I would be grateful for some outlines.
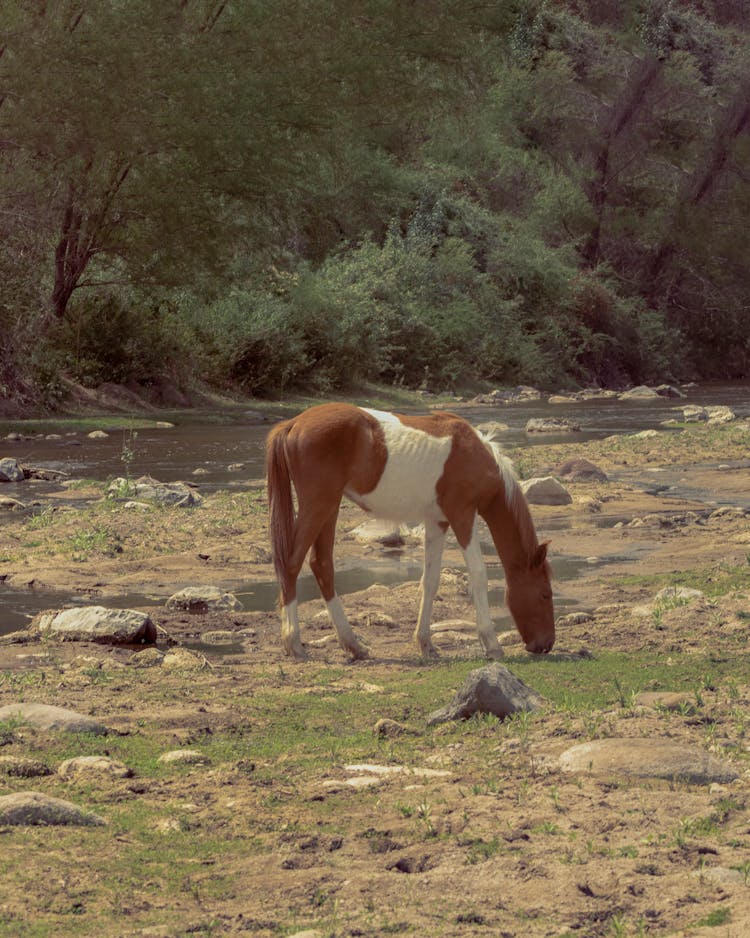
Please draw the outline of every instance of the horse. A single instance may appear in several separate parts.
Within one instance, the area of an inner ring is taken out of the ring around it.
[[[485,520],[506,575],[505,602],[529,653],[549,653],[556,639],[547,542],[539,544],[529,509],[510,462],[498,445],[482,435],[466,420],[447,411],[415,416],[385,412],[344,403],[328,403],[312,407],[274,427],[268,435],[266,459],[270,533],[273,561],[280,589],[281,634],[284,653],[298,659],[306,657],[299,632],[296,581],[309,550],[309,562],[342,648],[355,659],[368,658],[368,651],[355,637],[334,584],[333,550],[339,506],[344,496],[375,517],[424,525],[424,561],[419,612],[414,638],[418,652],[425,658],[438,655],[430,637],[430,614],[439,582],[442,553],[447,529],[452,529],[465,558],[476,615],[478,637],[488,658],[500,658],[503,653],[492,624],[487,589],[487,574],[477,528],[477,515]],[[296,493],[297,509],[295,513],[292,485]]]

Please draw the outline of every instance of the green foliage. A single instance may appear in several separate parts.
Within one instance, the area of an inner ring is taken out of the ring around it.
[[[0,393],[15,400],[60,403],[66,373],[83,383],[150,382],[177,372],[188,355],[199,378],[265,395],[293,387],[332,392],[359,378],[438,389],[480,381],[558,386],[572,381],[611,384],[678,376],[739,377],[750,375],[750,335],[747,328],[749,179],[748,69],[750,54],[739,3],[561,4],[538,0],[503,3],[436,0],[425,14],[395,0],[363,0],[355,16],[343,1],[306,3],[304,30],[294,0],[265,4],[115,2],[76,6],[53,0],[44,4],[6,4],[0,13],[0,232]]]

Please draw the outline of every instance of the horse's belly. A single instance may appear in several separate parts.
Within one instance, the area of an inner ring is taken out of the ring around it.
[[[402,522],[445,521],[445,517],[437,502],[436,486],[444,472],[445,464],[451,451],[452,441],[450,437],[434,437],[422,431],[405,426],[392,416],[369,411],[380,420],[388,455],[381,477],[373,490],[365,493],[359,493],[350,489],[345,491],[346,495],[361,507],[379,517]]]
[[[360,507],[378,517],[401,522],[415,523],[427,520],[446,521],[445,517],[436,500],[433,487],[431,498],[422,486],[393,488],[379,484],[373,492],[364,495],[348,491],[344,493]]]

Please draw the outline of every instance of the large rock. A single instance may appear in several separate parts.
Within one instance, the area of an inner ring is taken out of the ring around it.
[[[485,713],[492,714],[502,719],[516,712],[537,710],[542,704],[544,699],[501,664],[494,662],[470,673],[450,704],[430,714],[428,718],[428,726],[453,720],[466,719],[477,713]]]
[[[16,482],[23,481],[25,477],[23,469],[15,458],[2,458],[0,461],[0,482]]]
[[[194,489],[183,482],[163,483],[148,476],[138,478],[135,482],[122,478],[117,478],[112,481],[108,489],[108,496],[118,498],[123,496],[130,497],[134,495],[138,498],[156,502],[160,504],[172,507],[193,507],[201,504],[202,498]]]
[[[0,797],[0,825],[19,826],[39,825],[44,826],[101,826],[106,824],[105,820],[92,812],[85,810],[70,802],[35,792],[20,792]]]
[[[532,418],[528,420],[525,426],[525,433],[531,433],[557,434],[564,433],[573,433],[580,432],[581,428],[580,424],[568,418],[558,417],[544,417],[540,418]]]
[[[572,503],[572,497],[560,482],[551,476],[526,480],[521,482],[521,488],[529,504],[546,505],[564,505]]]
[[[12,720],[18,720],[44,730],[50,730],[77,733],[90,733],[96,735],[104,735],[108,733],[108,729],[102,724],[92,718],[61,707],[37,703],[16,703],[0,707],[0,722]]]
[[[45,637],[62,641],[87,641],[108,644],[153,644],[156,640],[156,627],[148,615],[137,610],[121,609],[108,609],[99,605],[40,613],[32,622],[30,628],[35,630]]]
[[[187,611],[200,613],[215,610],[223,611],[241,609],[243,604],[231,593],[225,592],[214,586],[200,586],[198,587],[187,587],[170,596],[166,603],[166,609],[182,609]]]
[[[728,764],[717,759],[701,748],[670,740],[649,738],[610,738],[579,744],[565,751],[559,758],[559,766],[563,771],[615,775],[643,778],[655,778],[679,781],[695,784],[725,783],[738,779],[738,773]]]

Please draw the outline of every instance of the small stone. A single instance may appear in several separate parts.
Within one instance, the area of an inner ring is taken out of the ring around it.
[[[213,630],[202,633],[200,637],[201,642],[206,645],[219,647],[224,646],[233,646],[241,643],[242,637],[240,634],[226,630]]]
[[[158,666],[162,664],[165,655],[155,647],[149,647],[133,654],[128,662],[132,666],[142,668]]]
[[[376,723],[373,730],[376,735],[386,738],[392,738],[407,734],[412,733],[406,726],[392,719],[386,718],[381,718]]]
[[[162,667],[166,669],[179,670],[200,670],[206,667],[206,659],[180,647],[169,650],[162,659]]]
[[[101,430],[95,430],[87,434],[87,438],[94,440],[101,440],[109,438],[109,434]]]
[[[530,434],[534,433],[555,434],[580,432],[581,428],[580,424],[568,418],[556,417],[545,417],[543,418],[532,418],[528,420],[525,426],[525,432]]]
[[[165,764],[206,764],[210,761],[204,754],[197,750],[187,749],[180,749],[166,752],[159,757],[158,762]]]
[[[225,592],[214,586],[186,587],[170,596],[166,603],[166,609],[183,609],[187,611],[200,613],[212,610],[234,610],[243,608],[240,602],[232,593]]]

